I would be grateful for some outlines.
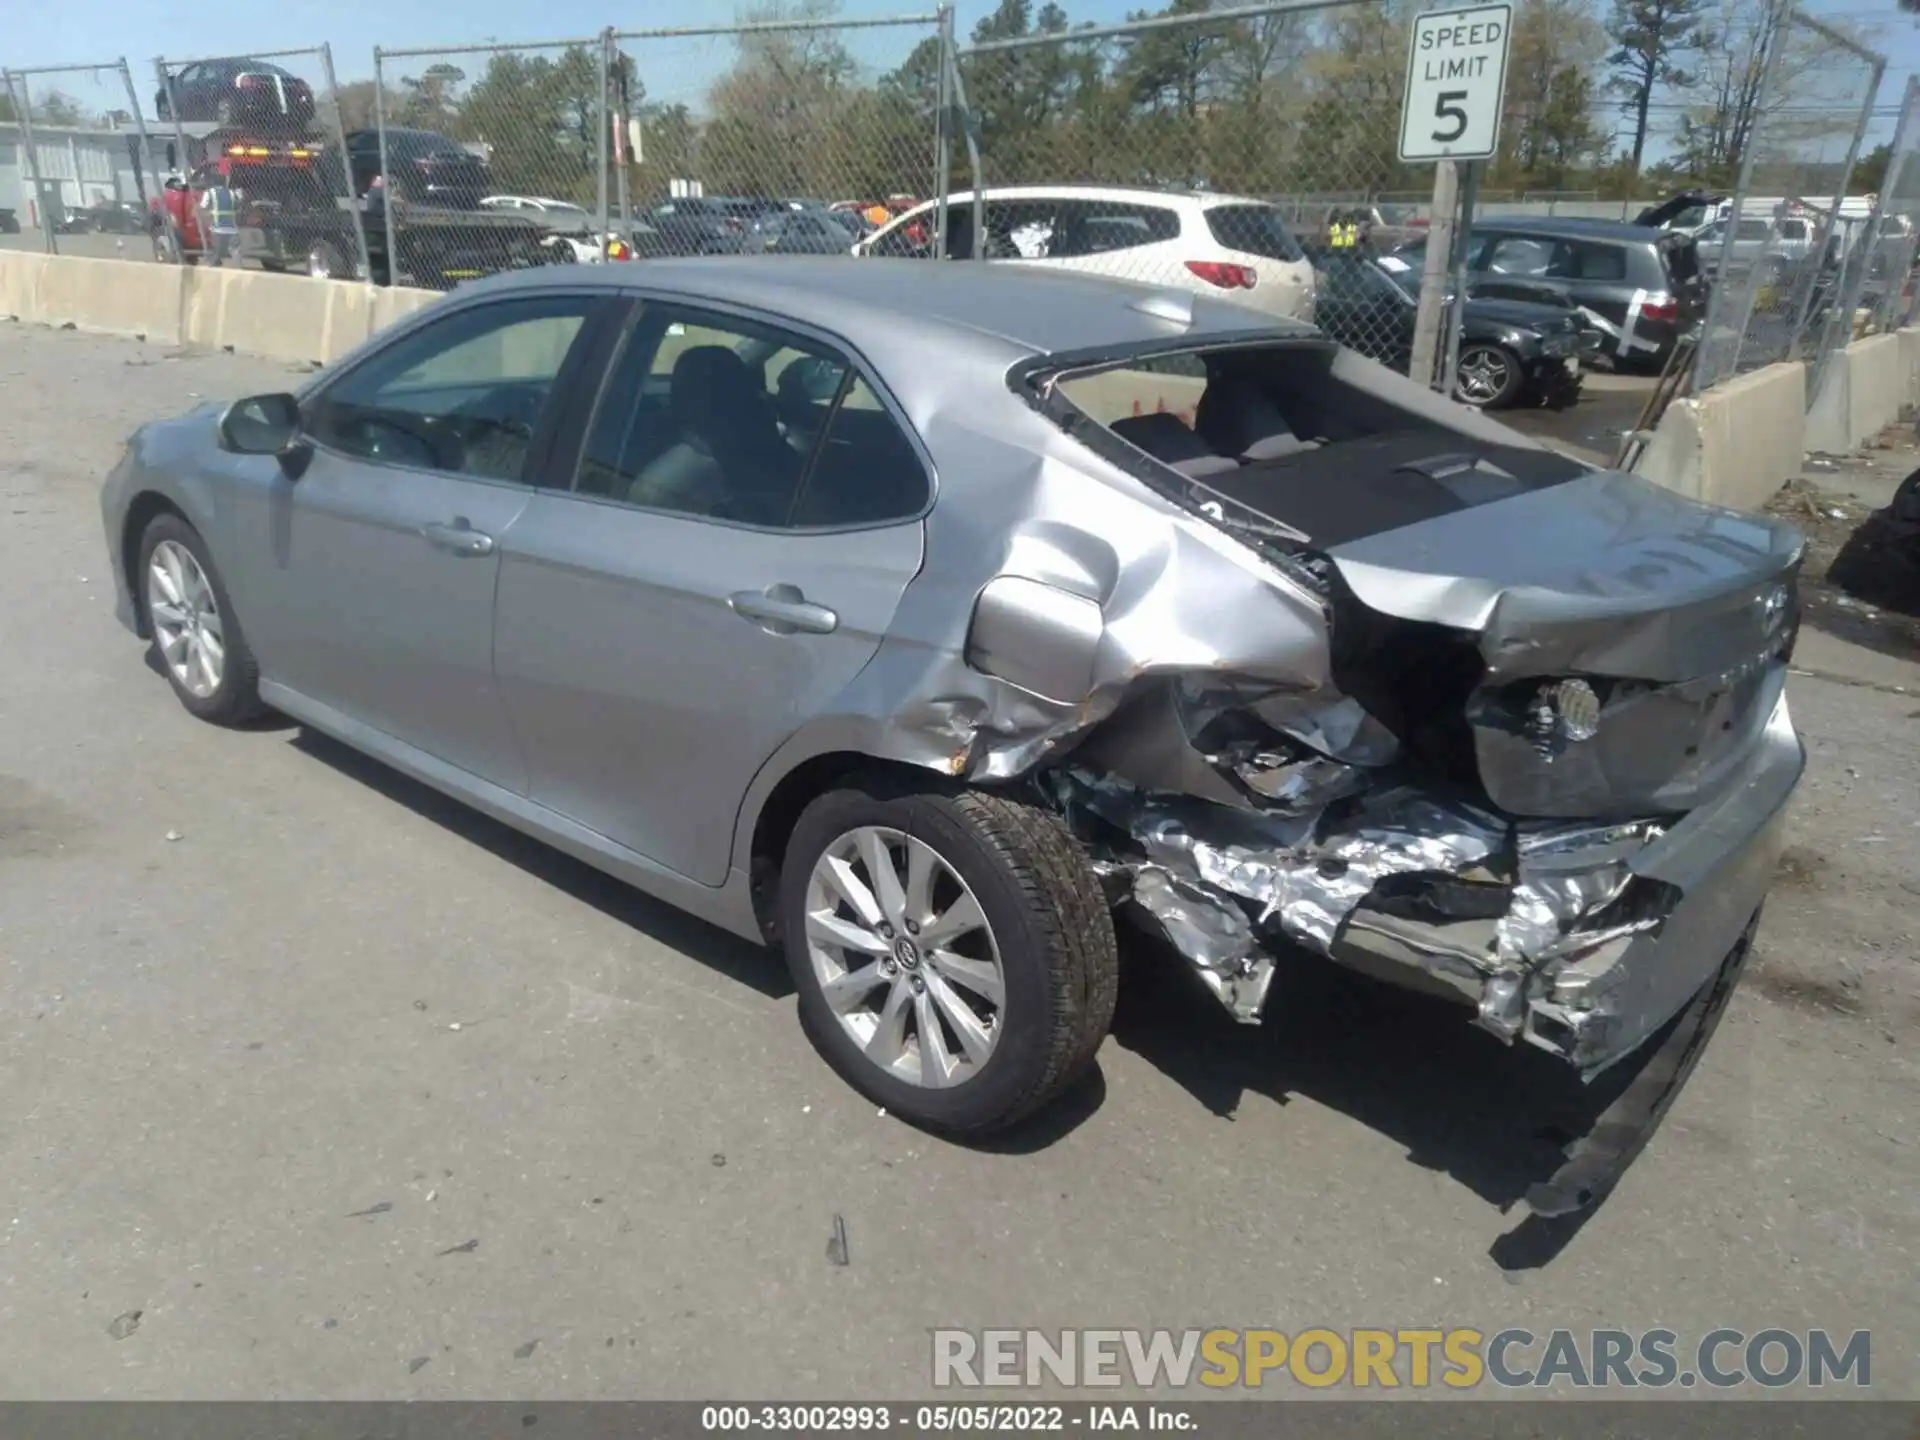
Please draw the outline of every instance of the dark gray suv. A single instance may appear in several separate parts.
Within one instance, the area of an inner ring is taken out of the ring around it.
[[[1695,327],[1704,315],[1707,289],[1691,236],[1629,223],[1569,218],[1502,216],[1475,220],[1468,253],[1470,293],[1476,297],[1509,299],[1573,307],[1604,336],[1603,351],[1622,369],[1656,369],[1665,363],[1679,337]],[[1424,240],[1396,251],[1398,257],[1414,267],[1424,262]]]

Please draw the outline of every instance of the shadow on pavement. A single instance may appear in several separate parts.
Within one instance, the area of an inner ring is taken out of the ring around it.
[[[771,999],[782,999],[794,993],[783,961],[776,955],[660,901],[536,839],[527,836],[316,731],[303,727],[291,742],[299,750],[618,921]]]
[[[1624,1062],[1587,1087],[1561,1062],[1523,1045],[1510,1048],[1470,1025],[1465,1009],[1388,987],[1305,954],[1277,975],[1261,1027],[1236,1026],[1186,973],[1181,959],[1153,937],[1135,931],[1123,942],[1129,961],[1113,1038],[1177,1082],[1217,1116],[1231,1122],[1246,1095],[1257,1094],[1283,1105],[1298,1095],[1340,1112],[1404,1146],[1411,1164],[1446,1173],[1519,1223],[1492,1246],[1490,1256],[1504,1271],[1534,1270],[1551,1262],[1600,1208],[1617,1173],[1598,1183],[1593,1203],[1547,1218],[1517,1205],[1593,1172],[1593,1153],[1582,1160],[1581,1140],[1632,1159],[1666,1111],[1663,1103],[1651,1123],[1638,1126],[1631,1094],[1660,1072],[1670,1101],[1692,1067],[1659,1066],[1662,1050]]]

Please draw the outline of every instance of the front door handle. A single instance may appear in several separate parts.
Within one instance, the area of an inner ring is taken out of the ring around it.
[[[796,633],[827,634],[837,629],[838,615],[827,607],[807,601],[799,588],[789,584],[773,584],[762,591],[742,591],[733,593],[727,602],[735,613],[758,624],[769,633],[783,635]]]
[[[495,544],[493,537],[475,529],[463,518],[457,518],[451,523],[430,523],[421,527],[421,534],[430,544],[459,558],[482,557],[492,554]]]

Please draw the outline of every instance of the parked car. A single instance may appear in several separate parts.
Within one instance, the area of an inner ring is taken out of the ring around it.
[[[1605,337],[1603,352],[1618,366],[1629,369],[1659,369],[1680,339],[1700,323],[1706,309],[1707,285],[1692,238],[1680,232],[1617,222],[1568,218],[1500,216],[1474,221],[1467,256],[1470,292],[1475,297],[1512,299],[1574,308]],[[1403,247],[1394,254],[1417,273],[1424,264],[1426,240]]]
[[[1765,217],[1746,216],[1718,218],[1696,234],[1695,241],[1702,270],[1710,277],[1718,274],[1725,267],[1735,272],[1748,269],[1764,257],[1794,264],[1809,258],[1814,248],[1814,228],[1806,217],[1788,216],[1776,220]]]
[[[1083,272],[1228,298],[1273,315],[1310,320],[1313,309],[1313,270],[1275,205],[1255,199],[1203,192],[1177,193],[1119,187],[1069,185],[987,189],[982,195],[981,258]],[[859,244],[856,253],[880,258],[930,255],[936,202],[926,202],[907,211]],[[948,199],[946,256],[966,258],[974,254],[974,192],[962,190]]]
[[[379,177],[383,197],[390,195],[402,203],[472,211],[494,190],[488,166],[482,158],[454,140],[431,131],[389,128],[386,132],[386,156],[389,173],[382,177],[380,133],[373,129],[350,131],[345,137],[354,194],[364,196],[374,189]]]
[[[133,203],[102,200],[83,208],[69,210],[55,228],[60,234],[77,234],[96,233],[125,235],[146,233],[148,226],[147,214]]]
[[[1577,402],[1582,385],[1582,365],[1598,353],[1600,334],[1583,325],[1574,309],[1518,301],[1469,297],[1466,306],[1458,361],[1456,398],[1467,404],[1493,409],[1536,403],[1563,409]],[[1327,250],[1312,254],[1317,271],[1316,322],[1331,338],[1404,374],[1411,361],[1420,288],[1420,275],[1391,257],[1380,260],[1348,250]]]
[[[191,63],[178,71],[155,94],[155,114],[161,121],[211,122],[223,125],[245,122],[261,126],[299,131],[311,124],[315,114],[314,96],[309,83],[274,64],[239,56]]]
[[[575,263],[603,263],[606,258],[606,245],[594,242],[594,218],[582,206],[554,199],[511,195],[494,195],[481,198],[478,209],[516,214],[534,220],[552,232],[547,242],[558,258]]]
[[[636,251],[641,258],[737,253],[747,229],[761,217],[787,208],[780,201],[701,196],[671,198],[643,212],[631,230]]]
[[[1258,1022],[1277,963],[1311,964],[1297,947],[1454,1000],[1427,1016],[1540,1049],[1586,1076],[1622,1065],[1621,1119],[1530,1202],[1549,1215],[1586,1204],[1638,1150],[1710,1034],[1745,959],[1805,758],[1784,697],[1804,544],[1790,527],[1576,462],[1285,320],[1196,294],[1176,325],[1139,285],[1004,266],[730,258],[502,275],[461,288],[290,392],[259,395],[140,428],[103,484],[102,513],[117,608],[189,713],[233,725],[273,708],[716,924],[784,950],[805,1028],[831,1064],[892,1115],[964,1135],[999,1130],[1057,1097],[1092,1065],[1115,1007],[1118,904],[1165,931],[1165,959],[1242,1022]]]
[[[824,254],[847,255],[866,232],[857,216],[816,206],[789,208],[766,215],[752,223],[742,237],[739,247],[742,253],[779,254]]]

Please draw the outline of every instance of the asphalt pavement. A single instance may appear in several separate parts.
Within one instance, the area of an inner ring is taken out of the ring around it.
[[[1586,373],[1578,402],[1564,410],[1535,407],[1498,412],[1499,419],[1529,434],[1554,443],[1595,463],[1611,465],[1640,417],[1645,404],[1657,382],[1655,377],[1617,374],[1602,370]]]
[[[0,323],[0,1176],[0,1398],[913,1397],[929,1391],[931,1326],[1475,1326],[1872,1330],[1874,1394],[1920,1397],[1920,1076],[1916,1076],[1920,666],[1855,675],[1843,644],[1790,690],[1812,757],[1753,965],[1715,1042],[1654,1143],[1584,1227],[1542,1233],[1517,1200],[1551,1165],[1569,1102],[1550,1061],[1505,1049],[1446,1010],[1309,970],[1283,979],[1263,1027],[1242,1028],[1142,947],[1097,1076],[1057,1110],[997,1145],[970,1149],[913,1131],[846,1090],[802,1039],[782,965],[292,725],[227,733],[190,719],[114,618],[96,488],[133,425],[209,398],[289,386],[288,366]]]

